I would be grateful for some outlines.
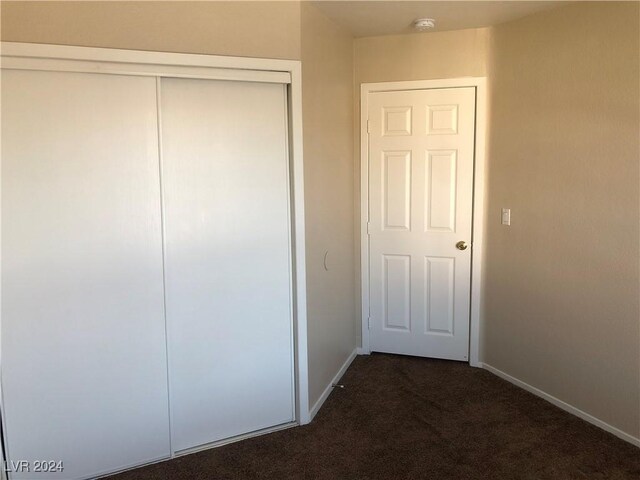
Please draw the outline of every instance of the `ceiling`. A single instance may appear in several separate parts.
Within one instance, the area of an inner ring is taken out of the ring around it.
[[[358,1],[348,0],[317,0],[311,2],[327,16],[349,30],[356,37],[412,33],[417,33],[412,27],[413,20],[422,17],[435,18],[437,27],[429,31],[441,31],[483,27],[495,25],[526,16],[536,12],[553,8],[569,2],[561,1],[404,1],[400,0],[378,1],[362,0]]]

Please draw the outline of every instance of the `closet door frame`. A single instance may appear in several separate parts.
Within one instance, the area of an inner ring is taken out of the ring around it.
[[[0,69],[74,72],[140,76],[226,80],[286,84],[288,108],[289,172],[290,217],[291,221],[290,230],[292,262],[292,303],[294,342],[295,417],[298,424],[303,425],[310,422],[308,397],[307,337],[305,243],[304,200],[302,130],[301,61],[272,59],[157,52],[9,42],[0,42]],[[0,410],[4,419],[4,411],[1,405]],[[2,331],[0,317],[0,336]]]

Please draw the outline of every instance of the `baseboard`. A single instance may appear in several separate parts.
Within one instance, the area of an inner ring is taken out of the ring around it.
[[[630,443],[635,446],[640,447],[640,439],[633,436],[583,411],[543,391],[516,378],[490,365],[481,362],[479,366],[499,377],[531,393],[568,412],[616,436],[621,439]]]
[[[351,364],[357,355],[357,349],[354,350],[347,359],[327,386],[320,397],[313,406],[310,411],[310,417],[309,421],[311,422],[322,406],[331,393],[333,388],[333,384],[337,383],[344,374]]]
[[[359,347],[356,349],[357,355],[369,355],[370,353],[369,351],[365,351],[362,347]]]

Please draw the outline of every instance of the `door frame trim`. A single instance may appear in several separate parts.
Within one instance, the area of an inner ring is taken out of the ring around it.
[[[290,203],[292,268],[293,283],[291,303],[293,322],[295,400],[295,419],[301,426],[310,422],[310,413],[308,394],[308,369],[305,228],[303,142],[302,127],[302,73],[300,60],[290,60],[131,50],[14,42],[0,42],[0,69],[39,70],[162,77],[195,78],[276,83],[285,84],[287,88],[289,123]]]
[[[458,78],[393,82],[361,83],[360,132],[360,227],[361,267],[360,271],[361,285],[361,324],[362,346],[359,350],[360,354],[370,354],[370,334],[368,324],[370,315],[369,246],[367,227],[369,219],[369,155],[367,125],[368,119],[368,99],[370,93],[415,90],[472,87],[476,90],[473,197],[472,218],[472,243],[469,354],[469,365],[476,367],[481,367],[480,339],[482,332],[481,294],[482,290],[482,270],[484,254],[483,236],[484,232],[484,220],[487,201],[485,192],[487,117],[487,98],[486,77],[462,77]]]

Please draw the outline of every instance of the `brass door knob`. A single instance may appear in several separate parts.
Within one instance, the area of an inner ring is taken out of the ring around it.
[[[456,248],[459,250],[465,250],[469,247],[468,246],[464,241],[460,241],[456,243]]]

